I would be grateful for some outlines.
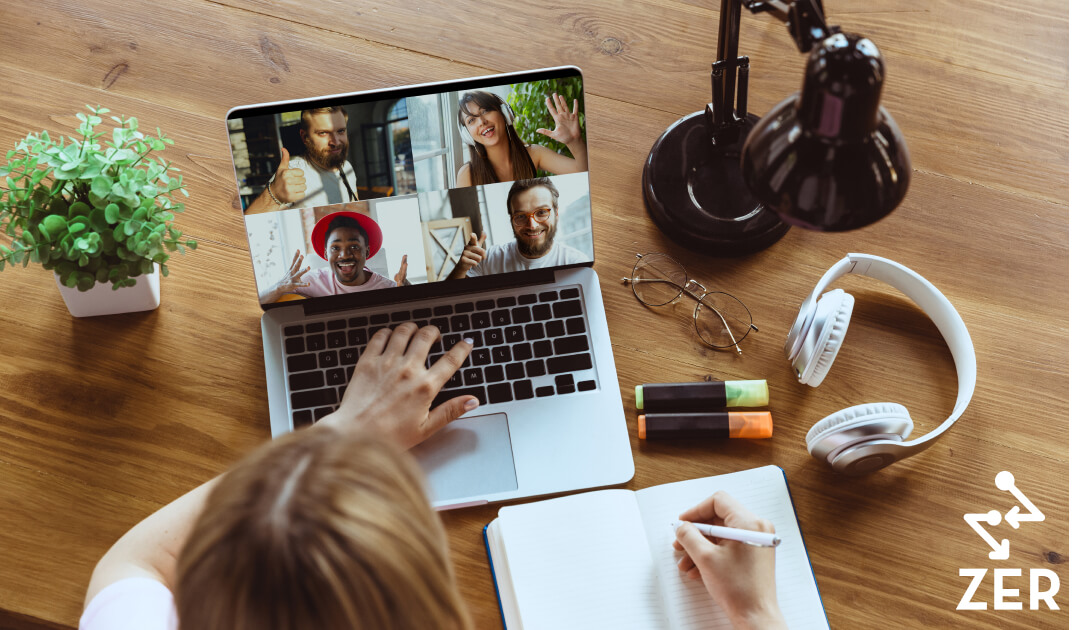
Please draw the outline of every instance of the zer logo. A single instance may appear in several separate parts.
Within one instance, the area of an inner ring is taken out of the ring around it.
[[[1004,520],[1017,530],[1022,522],[1043,522],[1046,516],[1016,487],[1014,475],[1007,471],[1000,471],[995,479],[996,488],[1010,493],[1028,512],[1022,514],[1020,506],[1014,506],[1003,516],[998,510],[992,510],[984,514],[970,513],[964,515],[964,519],[991,548],[988,554],[989,560],[1007,560],[1010,556],[1009,539],[1003,538],[998,542],[982,523],[996,527]],[[1057,574],[1047,569],[1029,569],[1029,609],[1038,610],[1041,600],[1052,610],[1060,610],[1053,597],[1058,592],[1060,584]],[[1022,577],[1024,571],[1020,568],[1006,569],[994,568],[994,610],[1020,610],[1024,607],[1022,601],[1006,601],[1006,598],[1019,598],[1020,589],[1004,587],[1005,577]],[[987,610],[987,602],[973,602],[972,599],[989,569],[981,568],[959,569],[959,576],[973,578],[956,610]],[[1040,591],[1040,577],[1049,580],[1048,590]]]

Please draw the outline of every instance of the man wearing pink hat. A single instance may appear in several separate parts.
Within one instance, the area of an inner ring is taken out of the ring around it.
[[[295,254],[289,270],[269,291],[260,295],[260,301],[265,303],[278,301],[284,294],[293,293],[308,297],[319,297],[394,287],[404,283],[407,272],[407,258],[403,256],[400,269],[392,280],[366,267],[365,262],[377,253],[382,243],[382,233],[377,223],[365,215],[353,212],[343,211],[324,216],[316,224],[311,235],[312,249],[329,262],[329,267],[310,271],[310,267],[301,268],[303,258],[299,250]]]

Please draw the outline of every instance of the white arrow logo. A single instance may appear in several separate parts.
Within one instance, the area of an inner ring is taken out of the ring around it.
[[[974,513],[965,514],[964,519],[982,539],[991,546],[992,551],[988,553],[988,557],[993,560],[1004,560],[1009,558],[1010,552],[1009,539],[1003,539],[998,543],[980,523],[987,523],[992,526],[997,526],[1005,519],[1014,529],[1018,529],[1021,522],[1040,522],[1045,520],[1044,514],[1036,508],[1032,502],[1016,487],[1014,475],[1007,471],[1000,471],[995,479],[995,484],[1000,490],[1010,492],[1029,512],[1021,515],[1019,506],[1013,506],[1004,517],[996,509],[984,514]]]

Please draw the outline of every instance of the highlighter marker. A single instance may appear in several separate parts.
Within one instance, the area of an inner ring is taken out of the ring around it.
[[[684,412],[731,407],[756,407],[767,406],[769,399],[768,387],[766,380],[747,380],[745,381],[716,381],[662,384],[647,384],[636,386],[635,391],[637,409],[651,413]]]
[[[755,439],[772,437],[773,427],[771,413],[766,411],[748,412],[673,413],[646,413],[638,416],[638,439],[687,438],[742,438]]]

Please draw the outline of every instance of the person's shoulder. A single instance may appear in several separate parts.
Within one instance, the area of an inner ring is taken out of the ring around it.
[[[458,186],[470,186],[472,182],[471,169],[471,163],[464,163],[458,170],[456,174],[456,182]]]
[[[587,262],[590,260],[585,253],[573,247],[560,243],[556,243],[556,245],[560,250],[559,254],[562,261],[560,264],[569,264],[574,263]]]

